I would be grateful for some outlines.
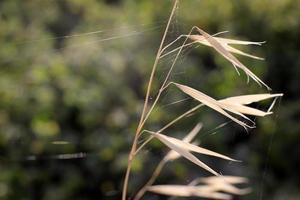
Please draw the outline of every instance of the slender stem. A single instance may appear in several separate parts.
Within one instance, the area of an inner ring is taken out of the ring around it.
[[[157,103],[162,93],[172,82],[170,82],[170,83],[166,85],[167,86],[162,85],[155,99],[148,112],[147,113],[147,114],[141,124],[142,128],[143,127],[149,117]]]
[[[152,135],[144,142],[143,143],[143,144],[139,146],[140,147],[136,150],[135,154],[139,154],[137,153],[147,144],[155,137]]]
[[[200,104],[196,106],[184,113],[175,119],[170,122],[161,129],[158,131],[161,132],[168,128],[175,123],[184,117],[186,117],[188,115],[192,113],[204,105],[205,104]]]
[[[193,27],[180,48],[174,60],[160,89],[153,104],[147,113],[148,114],[144,117],[146,110],[146,109],[148,102],[149,92],[151,88],[149,85],[153,83],[152,82],[155,70],[152,70],[152,72],[150,78],[145,102],[142,114],[138,128],[135,137],[133,147],[131,153],[136,154],[137,139],[146,121],[150,115],[155,106],[159,99],[161,94],[165,88],[169,86],[172,83],[167,83],[178,58],[188,39],[195,27]],[[195,110],[196,110],[202,106],[202,104],[199,105],[195,107],[195,108],[188,111],[171,122],[161,129],[160,131],[164,130],[185,116],[191,113]],[[127,187],[129,175],[130,173],[130,169],[127,169],[125,180],[126,181],[124,185],[126,186],[125,192],[123,187],[123,195],[122,200],[126,200],[126,194],[124,198],[124,192],[125,194],[127,190]],[[178,1],[175,1],[174,5],[166,30],[167,31],[172,17],[174,13],[177,6]],[[156,68],[159,59],[161,54],[161,51],[163,44],[161,44],[153,68]],[[131,168],[131,164],[132,160],[129,160],[128,168]],[[166,32],[165,33],[162,42],[163,43],[165,38]],[[146,141],[149,141],[153,138],[150,139]],[[133,155],[128,158],[135,156]]]
[[[184,117],[190,114],[198,109],[204,105],[202,104],[200,104],[187,111],[170,122],[162,128],[159,130],[155,132],[161,132],[165,130],[178,121]],[[144,143],[139,146],[139,148],[135,151],[135,155],[136,154],[148,143],[155,137],[151,135]]]
[[[161,55],[160,59],[164,58],[164,57],[169,55],[179,50],[181,47],[178,47],[174,49],[162,55]],[[184,45],[184,47],[187,47],[192,45],[196,43],[198,43],[198,41],[193,41],[195,42],[191,42],[189,43]]]
[[[162,50],[162,53],[168,48],[171,46],[177,41],[183,37],[188,37],[191,35],[180,35],[180,36],[169,44],[165,46]],[[177,51],[181,48],[181,47],[182,46],[178,47],[160,56],[160,60],[161,59],[170,54]],[[195,40],[197,41],[191,42],[189,43],[184,45],[183,47],[187,47],[192,45],[196,43],[199,43],[200,40]],[[212,36],[214,37],[224,33],[226,33],[229,31],[221,31],[223,32],[219,32],[213,35]],[[194,26],[192,30],[196,28]]]
[[[174,40],[163,48],[161,51],[161,53],[162,53],[171,46],[183,37],[187,37],[187,35],[181,35],[179,36]]]
[[[160,162],[155,169],[151,177],[145,185],[139,190],[134,199],[134,200],[138,200],[144,195],[147,190],[147,187],[152,185],[155,181],[161,172],[163,168],[166,163],[166,160],[164,159],[160,161]]]
[[[183,35],[187,37],[186,38],[180,48],[176,55],[176,56],[170,68],[162,85],[161,86],[157,95],[154,102],[144,118],[144,119],[141,123],[141,128],[143,127],[146,121],[150,115],[152,111],[156,105],[162,93],[172,82],[170,82],[168,83],[169,78],[173,69],[175,66],[177,59],[178,61],[179,56],[182,51],[182,50],[185,46],[186,43],[193,31],[196,27],[193,27],[190,31],[188,35]],[[180,37],[182,37],[181,35]]]
[[[138,137],[143,127],[142,122],[143,122],[146,111],[148,104],[151,88],[156,69],[158,64],[159,58],[161,54],[161,49],[163,48],[164,42],[166,37],[173,17],[178,4],[179,0],[175,0],[165,31],[161,41],[160,47],[159,48],[156,57],[152,70],[148,84],[145,100],[142,113],[140,119],[139,124],[136,131],[132,145],[131,150],[128,157],[128,163],[126,172],[123,185],[122,196],[122,200],[126,200],[128,184],[131,168],[132,164],[132,160],[133,160],[137,145]]]
[[[178,4],[178,1],[180,0],[175,0],[170,16],[168,22],[163,36],[161,41],[160,46],[157,52],[155,61],[153,66],[152,69],[148,84],[145,100],[142,113],[140,120],[139,125],[141,125],[141,124],[144,119],[144,118],[146,111],[149,99],[151,89],[152,85],[152,84],[156,70],[161,53],[166,37],[171,23],[173,17]],[[142,128],[140,126],[138,127]]]
[[[179,51],[178,51],[174,60],[171,67],[170,68],[164,81],[161,87],[161,88],[165,88],[165,84],[166,85],[168,81],[172,71],[175,66],[177,59],[178,59],[181,52],[185,46],[186,43],[190,37],[194,29],[198,27],[193,27],[190,31],[188,35],[184,35],[186,38],[181,46],[180,45]]]

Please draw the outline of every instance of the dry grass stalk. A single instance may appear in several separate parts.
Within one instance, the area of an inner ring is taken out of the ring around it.
[[[282,94],[260,94],[231,97],[221,100],[217,100],[193,88],[179,83],[169,82],[169,78],[183,48],[191,45],[197,43],[212,47],[225,58],[232,63],[239,74],[238,68],[243,70],[249,78],[250,77],[260,85],[265,85],[270,91],[270,88],[235,57],[231,53],[237,54],[261,60],[262,58],[243,52],[231,46],[231,44],[248,45],[252,44],[261,46],[262,42],[253,42],[236,40],[218,37],[215,36],[221,33],[210,35],[203,30],[197,27],[193,27],[188,35],[182,35],[168,45],[164,45],[167,34],[179,0],[174,0],[173,8],[171,13],[154,62],[148,84],[143,109],[128,158],[128,163],[123,185],[122,200],[126,200],[128,183],[131,169],[132,162],[136,154],[150,141],[154,138],[158,139],[171,149],[171,150],[158,165],[152,176],[142,189],[136,195],[135,200],[141,199],[146,190],[167,195],[186,196],[184,197],[196,196],[217,199],[229,199],[233,196],[222,192],[240,195],[248,193],[249,189],[242,190],[233,185],[237,183],[244,183],[245,179],[237,177],[225,177],[221,176],[215,171],[197,158],[191,152],[209,155],[231,161],[236,161],[234,159],[198,146],[191,142],[201,128],[199,124],[183,139],[181,140],[162,134],[162,132],[179,121],[197,110],[204,105],[205,105],[229,118],[246,129],[255,127],[255,123],[249,119],[246,115],[252,115],[261,117],[272,114],[271,110],[275,103],[275,99],[267,112],[249,107],[248,104],[271,98],[276,98],[282,96]],[[158,102],[162,93],[172,84],[178,88],[183,92],[201,103],[193,108],[182,114],[157,131],[151,131],[143,130],[146,123],[154,108]],[[168,162],[178,158],[182,156],[218,177],[199,179],[199,183],[203,183],[206,185],[193,185],[181,186],[179,185],[151,186],[159,175],[163,167]],[[152,105],[149,107],[149,99],[156,69],[161,58],[177,51],[176,56],[160,88]],[[140,136],[143,132],[148,132],[151,136],[140,146],[137,142]],[[186,38],[181,46],[170,51],[164,54],[163,53],[174,44],[182,38]],[[248,121],[246,123],[240,120],[231,114],[234,114]],[[195,29],[201,35],[191,35]],[[192,42],[188,43],[189,38]]]
[[[151,74],[149,80],[146,95],[142,113],[140,119],[133,141],[132,146],[130,152],[128,156],[128,163],[126,172],[123,185],[122,196],[122,200],[126,200],[128,183],[131,169],[132,161],[137,148],[138,135],[139,136],[143,126],[144,115],[145,116],[151,90],[152,83],[156,69],[156,68],[158,64],[159,58],[161,54],[161,49],[163,48],[164,42],[166,37],[173,17],[178,4],[179,0],[175,0],[174,3],[171,13],[169,17],[168,22],[163,35],[160,46],[157,53],[156,58],[153,65]]]

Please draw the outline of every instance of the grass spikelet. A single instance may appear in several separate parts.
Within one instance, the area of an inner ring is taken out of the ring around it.
[[[268,99],[272,98],[281,97],[284,95],[281,93],[277,93],[279,94],[259,94],[245,95],[230,97],[226,98],[222,100],[219,101],[222,102],[229,102],[238,104],[245,105],[257,102]]]
[[[250,181],[247,178],[238,176],[224,176],[220,177],[213,176],[209,177],[201,178],[194,180],[193,182],[209,184],[213,184],[220,181],[225,182],[229,184],[242,184],[247,183]]]
[[[251,126],[239,120],[231,115],[224,110],[226,110],[242,117],[250,122],[254,123],[249,118],[244,115],[260,116],[260,117],[268,115],[273,113],[269,111],[265,112],[242,104],[248,104],[271,98],[282,96],[282,94],[263,94],[247,95],[241,96],[231,97],[218,101],[201,92],[190,87],[182,84],[174,83],[180,90],[197,100],[211,108],[217,111],[227,117],[244,127],[252,128],[255,126]]]
[[[167,138],[162,135],[157,133],[154,133],[152,134],[167,146],[171,149],[175,151],[179,154],[195,164],[204,169],[217,176],[220,174],[218,173],[201,161],[196,157],[188,151],[185,149],[181,147],[174,144],[167,139],[169,138]]]
[[[212,177],[200,178],[196,179],[187,185],[157,185],[148,187],[148,191],[160,194],[173,196],[188,197],[196,196],[201,197],[212,199],[232,199],[232,195],[239,195],[239,196],[247,194],[252,190],[249,188],[239,188],[234,184],[243,184],[248,183],[248,179],[243,177],[229,176],[214,176]]]
[[[271,88],[269,87],[260,79],[244,65],[234,56],[227,50],[225,46],[212,36],[207,33],[201,29],[197,27],[198,32],[201,34],[214,49],[229,61],[231,62],[237,71],[238,73],[238,68],[242,69],[246,74],[248,76],[249,76],[260,85],[264,85],[268,90],[271,90]]]
[[[211,192],[210,188],[205,187],[180,185],[154,185],[156,186],[152,186],[148,187],[148,191],[159,194],[171,196],[184,197],[200,197],[212,199],[224,200],[228,200],[232,199],[230,195],[224,193],[216,192]]]
[[[180,140],[178,139],[167,136],[157,133],[152,133],[153,135],[170,148],[175,151],[180,155],[184,157],[194,163],[210,172],[215,175],[219,175],[218,173],[213,170],[194,156],[194,155],[190,153],[190,151],[198,153],[216,157],[231,161],[238,161],[229,157],[206,149]]]
[[[231,39],[219,37],[213,37],[212,35],[213,38],[223,45],[224,48],[229,52],[241,55],[255,59],[262,60],[264,60],[264,58],[263,58],[246,53],[231,46],[230,45],[230,44],[245,45],[261,45],[265,42],[256,42],[237,40]],[[196,41],[204,45],[208,46],[213,47],[205,38],[203,35],[190,35],[190,39],[194,41]]]
[[[198,123],[182,140],[184,142],[190,143],[195,137],[198,134],[202,127],[203,126],[202,123]],[[180,157],[180,153],[179,155],[176,151],[172,150],[171,151],[170,150],[166,156],[165,156],[163,160],[167,161],[174,160]],[[194,145],[197,143],[193,143]]]
[[[188,95],[192,97],[200,102],[222,114],[242,126],[246,129],[247,127],[249,128],[253,128],[253,127],[237,119],[225,111],[219,104],[216,100],[201,92],[190,87],[176,83],[174,84],[182,91]],[[245,115],[244,118],[247,118]],[[234,110],[233,112],[235,112]]]

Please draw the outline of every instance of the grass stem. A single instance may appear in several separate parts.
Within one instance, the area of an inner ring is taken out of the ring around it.
[[[126,200],[128,184],[131,169],[132,163],[136,150],[138,138],[139,134],[143,127],[142,123],[144,120],[144,118],[148,105],[149,98],[151,90],[152,84],[159,59],[161,55],[161,51],[163,47],[169,28],[173,17],[177,7],[179,0],[174,0],[174,4],[171,13],[169,17],[168,22],[163,35],[156,57],[149,80],[146,95],[142,113],[140,119],[139,124],[136,131],[132,145],[128,158],[128,163],[124,180],[122,194],[122,200]]]

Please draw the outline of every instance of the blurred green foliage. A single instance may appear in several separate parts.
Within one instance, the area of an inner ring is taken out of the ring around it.
[[[1,0],[0,5],[0,194],[0,199],[41,199],[45,200],[82,199],[119,199],[130,144],[142,108],[145,89],[151,68],[171,6],[171,1],[147,0],[60,0],[54,1],[32,0],[25,1],[15,0]],[[227,120],[207,108],[197,114],[171,128],[167,133],[181,137],[198,121],[204,122],[204,129],[198,138],[204,146],[245,161],[237,164],[203,158],[208,163],[224,174],[248,176],[254,191],[243,199],[259,199],[294,200],[300,198],[299,148],[300,130],[299,120],[300,114],[300,86],[299,82],[300,48],[300,1],[290,0],[247,0],[241,1],[191,0],[181,2],[168,37],[169,42],[196,25],[211,33],[228,30],[227,37],[258,41],[267,40],[267,44],[260,48],[244,48],[249,52],[266,57],[265,62],[242,58],[240,59],[272,87],[274,92],[284,92],[285,96],[280,103],[275,106],[275,112],[273,116],[257,120],[258,128],[248,133],[232,123],[214,131],[214,128]],[[185,50],[173,74],[172,79],[195,87],[217,98],[257,92],[265,92],[265,88],[259,88],[253,81],[247,84],[245,75],[238,76],[230,64],[210,49],[202,47]],[[168,150],[159,142],[153,141],[135,161],[129,190],[132,195],[147,179],[163,154]],[[147,128],[156,130],[195,103],[191,100],[178,104],[168,104],[186,97],[172,87],[164,97],[151,117]],[[198,176],[209,175],[183,160],[179,160],[167,166],[158,182],[163,183],[185,183]],[[154,88],[157,88],[172,60],[172,55],[161,62]],[[267,108],[267,104],[259,104],[259,108]],[[154,200],[154,196],[146,196]]]

